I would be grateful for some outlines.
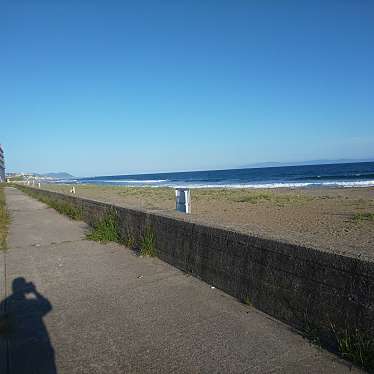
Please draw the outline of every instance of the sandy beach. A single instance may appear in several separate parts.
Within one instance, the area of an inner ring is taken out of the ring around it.
[[[175,212],[175,191],[170,188],[141,188],[91,185],[77,185],[76,190],[78,196],[121,206],[145,210],[182,219],[231,229],[237,231],[280,240],[367,259],[374,260],[374,188],[336,188],[259,190],[245,189],[192,189],[192,215],[187,215]],[[48,184],[41,188],[68,194],[71,186]]]

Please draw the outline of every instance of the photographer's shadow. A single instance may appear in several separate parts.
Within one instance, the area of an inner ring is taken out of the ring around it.
[[[24,278],[20,277],[13,280],[12,287],[13,293],[0,303],[0,310],[4,311],[7,319],[7,330],[5,337],[8,342],[8,369],[10,374],[36,373],[45,374],[56,374],[55,357],[54,350],[51,344],[46,326],[43,321],[43,317],[53,309],[48,299],[39,293],[33,283],[27,282]]]

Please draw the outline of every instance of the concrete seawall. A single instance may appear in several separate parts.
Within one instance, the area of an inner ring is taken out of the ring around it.
[[[146,230],[150,229],[154,232],[156,240],[157,257],[193,275],[239,299],[247,302],[268,314],[304,332],[311,338],[317,338],[324,344],[336,349],[338,338],[357,331],[366,339],[374,339],[374,263],[314,249],[256,237],[218,228],[201,225],[142,211],[125,208],[48,191],[22,186],[16,186],[22,190],[36,197],[48,198],[81,209],[83,221],[93,226],[110,211],[116,212],[121,237],[125,240],[130,236],[138,243]]]

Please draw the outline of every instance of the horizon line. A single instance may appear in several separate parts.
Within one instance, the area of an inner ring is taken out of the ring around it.
[[[30,174],[44,176],[51,174],[69,174],[71,177],[81,179],[105,177],[120,176],[148,175],[157,174],[186,173],[210,171],[238,170],[243,169],[254,169],[275,168],[284,167],[303,166],[344,164],[374,162],[374,156],[373,158],[357,159],[331,159],[333,160],[325,159],[316,160],[298,161],[283,162],[271,161],[259,162],[241,166],[223,168],[213,169],[196,169],[190,170],[168,171],[137,172],[110,174],[105,174],[90,176],[75,176],[67,172],[48,172],[42,173],[38,172],[9,172],[5,174],[15,173],[16,174]]]

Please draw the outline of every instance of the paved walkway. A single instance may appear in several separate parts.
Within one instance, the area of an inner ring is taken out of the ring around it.
[[[7,251],[0,254],[0,279],[1,305],[12,317],[14,326],[8,340],[1,339],[0,374],[38,373],[48,374],[101,373],[350,373],[349,366],[335,356],[313,346],[286,326],[251,307],[246,306],[220,291],[156,259],[136,257],[132,251],[113,243],[104,245],[85,240],[86,224],[72,221],[15,189],[7,187],[6,192],[8,207],[12,216]],[[360,372],[353,368],[352,373]]]

